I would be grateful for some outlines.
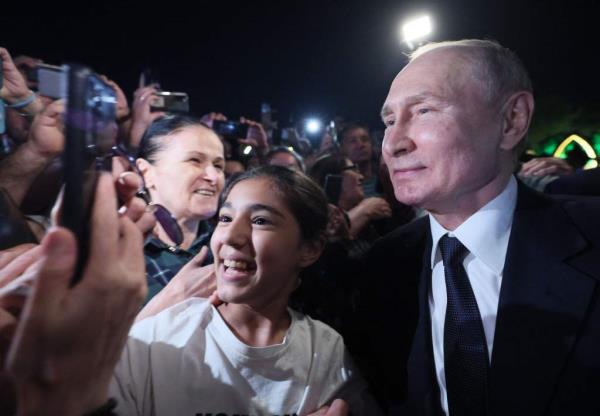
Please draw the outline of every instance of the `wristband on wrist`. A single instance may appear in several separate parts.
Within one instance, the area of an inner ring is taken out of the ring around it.
[[[116,414],[113,410],[115,409],[117,405],[117,401],[113,398],[109,398],[105,404],[95,410],[91,412],[86,413],[82,416],[116,416]]]
[[[6,107],[16,109],[20,109],[25,107],[32,103],[36,98],[35,92],[31,92],[29,96],[22,100],[15,103],[5,105]]]

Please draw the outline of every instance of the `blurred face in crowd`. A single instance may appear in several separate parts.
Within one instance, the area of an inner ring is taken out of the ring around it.
[[[345,161],[346,168],[342,171],[342,181],[340,199],[340,206],[344,209],[349,209],[359,204],[364,198],[364,192],[362,186],[363,176],[359,173],[356,165],[351,160],[347,159]]]
[[[294,216],[287,206],[280,192],[268,178],[254,178],[240,181],[231,190],[218,213],[218,224],[214,231],[211,241],[211,249],[214,255],[219,298],[225,302],[248,304],[256,308],[261,308],[272,304],[287,303],[288,296],[296,288],[298,272],[316,259],[307,257],[310,252],[310,246],[302,241],[300,227]]]
[[[286,167],[290,169],[301,170],[300,166],[292,154],[285,152],[279,152],[272,155],[269,161],[269,165],[273,165]]]
[[[372,143],[368,131],[362,127],[358,127],[346,132],[342,141],[342,151],[349,159],[356,163],[368,161],[372,159]]]
[[[205,127],[199,126],[189,126],[163,137],[163,149],[156,154],[156,162],[151,164],[142,159],[138,159],[138,165],[143,173],[147,186],[150,191],[153,202],[164,205],[178,219],[207,219],[213,216],[217,209],[219,196],[223,188],[224,182],[224,163],[223,146],[217,135]]]
[[[225,164],[225,177],[228,178],[237,173],[240,173],[245,171],[245,167],[244,166],[240,161],[234,160],[227,160]]]
[[[383,147],[383,156],[388,167],[396,198],[403,203],[424,208],[434,213],[446,213],[459,208],[467,201],[481,201],[486,202],[499,193],[509,178],[500,176],[505,158],[501,157],[502,124],[498,105],[491,105],[485,97],[485,85],[474,75],[475,60],[455,48],[444,48],[425,53],[407,65],[393,81],[382,111],[382,118],[386,126]]]

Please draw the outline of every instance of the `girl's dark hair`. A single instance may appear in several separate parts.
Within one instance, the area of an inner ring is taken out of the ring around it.
[[[342,173],[346,167],[347,158],[341,154],[335,153],[333,154],[325,154],[317,159],[312,166],[309,173],[310,177],[322,187],[325,187],[325,179],[327,175],[338,175]]]
[[[156,163],[155,155],[164,149],[164,142],[162,138],[189,126],[202,126],[212,131],[209,127],[198,118],[187,115],[172,115],[156,119],[147,129],[143,135],[139,145],[137,157],[142,158],[151,163]]]
[[[224,203],[233,187],[244,180],[266,178],[273,184],[284,200],[299,225],[303,241],[313,241],[323,237],[328,223],[328,208],[326,196],[322,190],[316,183],[303,173],[283,167],[266,165],[233,176],[225,186],[220,198],[220,206]]]

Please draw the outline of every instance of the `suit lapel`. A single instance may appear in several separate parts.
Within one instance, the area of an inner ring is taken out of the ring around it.
[[[490,408],[493,414],[531,415],[542,413],[549,403],[569,353],[573,346],[580,326],[586,314],[591,297],[597,282],[580,267],[583,258],[589,255],[588,244],[559,202],[524,189],[520,186],[518,200],[512,227],[500,295],[490,376]]]

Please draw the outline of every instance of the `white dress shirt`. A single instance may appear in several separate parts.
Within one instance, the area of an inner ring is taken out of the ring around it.
[[[444,328],[447,300],[444,270],[441,254],[438,245],[440,238],[446,234],[457,238],[470,252],[462,261],[475,296],[482,321],[489,354],[491,359],[499,298],[505,260],[517,196],[517,182],[512,176],[504,191],[474,214],[452,232],[445,229],[430,214],[430,223],[432,239],[431,265],[432,271],[432,282],[429,297],[429,307],[432,325],[432,340],[437,382],[440,390],[442,409],[448,416],[448,405],[444,366]]]

